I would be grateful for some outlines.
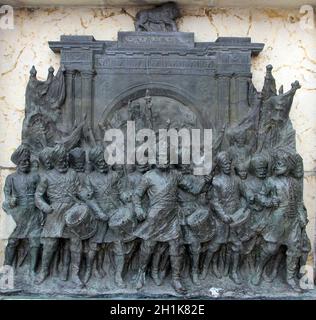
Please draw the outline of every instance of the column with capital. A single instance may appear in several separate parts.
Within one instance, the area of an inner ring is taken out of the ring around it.
[[[80,71],[81,75],[81,83],[82,81],[81,90],[81,102],[82,112],[80,121],[81,119],[81,122],[86,114],[87,120],[87,125],[91,127],[93,127],[93,79],[95,74],[95,70],[82,70]]]
[[[92,131],[94,127],[94,119],[93,96],[93,84],[95,72],[96,71],[87,69],[88,70],[81,70],[81,108],[80,123],[86,116],[86,124],[84,128],[84,135],[88,140],[92,140],[93,144],[95,141],[94,136]]]
[[[230,113],[230,117],[234,123],[238,122],[237,119],[241,120],[246,116],[249,110],[248,96],[249,90],[249,84],[251,80],[251,73],[238,73],[233,76],[231,80],[230,101],[231,99]]]
[[[74,97],[75,93],[75,82],[74,80],[76,71],[72,69],[67,69],[65,73],[66,81],[66,97],[65,106],[63,114],[63,122],[64,126],[68,133],[71,130],[74,123],[75,117],[74,111],[75,105]]]
[[[218,105],[216,118],[217,122],[217,127],[220,128],[225,124],[231,123],[230,122],[230,116],[229,112],[230,106],[230,83],[231,75],[229,74],[220,73],[216,74]]]

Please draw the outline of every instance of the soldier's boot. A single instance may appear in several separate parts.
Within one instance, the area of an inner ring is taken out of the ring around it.
[[[106,274],[104,270],[102,268],[98,268],[98,266],[95,271],[95,274],[97,278],[102,279],[104,278]]]
[[[199,274],[198,268],[199,264],[199,259],[200,255],[199,253],[195,253],[193,254],[192,255],[192,268],[191,272],[192,282],[196,285],[200,285]]]
[[[81,259],[81,253],[79,252],[73,252],[72,250],[71,255],[71,282],[75,284],[77,286],[81,288],[83,286],[83,282],[81,280],[79,276],[80,267]]]
[[[233,261],[232,268],[231,272],[230,277],[235,283],[235,284],[240,285],[242,282],[240,278],[238,267],[239,267],[239,258],[240,256],[238,252],[234,252],[232,256]]]
[[[136,279],[136,286],[137,290],[141,289],[144,285],[146,280],[146,271],[149,260],[151,256],[151,252],[140,252],[139,263],[139,267],[140,265]]]
[[[212,266],[213,268],[213,274],[219,279],[223,278],[222,277],[222,275],[219,269],[219,261],[216,261],[214,258],[213,260]],[[224,265],[223,266],[224,268]]]
[[[182,257],[180,256],[171,256],[173,255],[170,256],[172,275],[172,285],[176,292],[182,295],[187,293],[187,291],[183,286],[181,282],[181,278],[180,273],[181,275]]]
[[[70,250],[67,250],[67,248],[63,254],[63,258],[62,269],[60,273],[60,279],[63,281],[67,281],[68,279],[69,272],[69,268],[71,261],[71,255]]]
[[[229,275],[230,268],[231,262],[231,260],[232,256],[229,248],[226,248],[225,256],[224,261],[224,265],[223,276],[226,277]]]
[[[305,273],[302,269],[301,271],[301,267],[306,265],[307,263],[309,253],[307,252],[303,252],[302,255],[299,260],[298,273],[298,275],[300,278],[304,276]]]
[[[290,287],[290,288],[296,292],[302,292],[302,290],[299,286],[296,279],[296,272],[299,259],[298,257],[288,256],[286,258],[286,279],[287,283]]]
[[[88,252],[86,259],[86,269],[85,274],[83,279],[83,283],[86,284],[87,284],[91,277],[92,273],[93,266],[95,259],[96,255],[96,251],[92,250]]]
[[[159,272],[158,268],[156,268],[152,266],[151,269],[151,276],[155,284],[155,285],[160,286],[162,284],[162,280],[160,279]]]
[[[194,268],[192,268],[191,275],[193,284],[197,285],[198,287],[201,283],[199,277],[199,272],[197,268],[192,269]]]
[[[155,252],[153,256],[151,268],[151,276],[154,282],[157,286],[160,286],[162,283],[162,281],[159,276],[159,264],[161,257],[161,253],[159,252]]]
[[[36,269],[38,258],[39,248],[37,247],[32,247],[30,250],[30,266],[29,273],[30,277],[34,277]]]
[[[255,261],[254,257],[250,254],[248,257],[249,268],[251,273],[254,273],[255,271]]]
[[[55,251],[49,250],[44,250],[42,258],[42,263],[41,270],[35,282],[37,284],[41,284],[49,275],[49,269],[50,265],[54,252]]]
[[[126,256],[122,255],[115,254],[114,258],[115,262],[115,275],[114,279],[116,284],[119,288],[126,288],[126,285],[123,280],[122,275],[124,267],[125,261],[125,257]]]
[[[138,271],[138,273],[136,279],[136,289],[139,290],[144,286],[146,279],[146,267],[142,266],[141,266]]]
[[[98,252],[97,256],[96,271],[96,276],[100,279],[104,278],[106,274],[104,270],[103,269],[103,263],[105,254],[105,250],[103,249],[102,249]]]
[[[62,266],[62,269],[60,273],[60,279],[63,281],[67,281],[68,279],[69,270],[69,266],[70,265],[66,264]]]
[[[203,264],[202,271],[201,276],[200,274],[200,279],[204,280],[206,277],[209,271],[209,269],[210,263],[214,255],[214,252],[210,251],[207,251],[205,259]]]
[[[270,274],[268,274],[266,270],[267,269],[267,267],[263,273],[263,277],[266,281],[271,283],[272,282],[276,279],[278,272],[280,263],[281,263],[282,258],[282,254],[278,253],[275,258],[273,262],[273,265],[272,270]]]
[[[16,247],[14,246],[7,246],[5,250],[5,254],[4,265],[12,266],[13,264],[13,262],[15,257],[16,249],[15,251]]]
[[[256,268],[255,272],[250,281],[252,283],[250,284],[256,285],[256,286],[260,284],[262,276],[263,271],[266,264],[271,256],[271,255],[262,250],[261,252],[259,261]]]

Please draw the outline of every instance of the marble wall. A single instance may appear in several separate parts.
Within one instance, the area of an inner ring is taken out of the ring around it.
[[[316,208],[316,106],[316,29],[303,28],[299,10],[273,9],[240,9],[192,8],[182,8],[183,17],[178,21],[179,31],[194,32],[196,41],[213,41],[220,36],[250,36],[253,42],[265,42],[265,48],[259,56],[253,59],[252,69],[253,73],[253,81],[258,90],[262,88],[266,64],[270,63],[274,65],[274,74],[278,87],[283,83],[285,91],[296,78],[303,86],[296,94],[290,116],[297,133],[297,148],[304,158],[305,172],[305,184],[304,197],[309,217],[308,234],[313,240]],[[50,50],[47,43],[50,40],[58,40],[62,34],[92,35],[99,40],[116,40],[117,31],[134,31],[133,20],[138,9],[130,7],[109,9],[77,7],[70,8],[14,9],[14,30],[0,30],[0,151],[0,190],[2,190],[5,178],[13,169],[13,165],[10,161],[10,156],[14,149],[19,145],[24,114],[24,96],[30,68],[34,64],[38,71],[38,77],[44,80],[47,75],[47,69],[51,65],[57,69],[59,65],[59,57]],[[3,250],[7,239],[14,227],[13,220],[0,210],[0,266],[3,261]],[[0,202],[2,203],[2,192]]]

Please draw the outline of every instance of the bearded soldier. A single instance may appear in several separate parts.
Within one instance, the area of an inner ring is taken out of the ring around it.
[[[182,257],[183,247],[181,243],[181,229],[178,217],[178,208],[177,204],[178,198],[178,187],[182,188],[189,191],[193,191],[192,185],[187,184],[176,170],[170,170],[169,164],[158,164],[156,168],[144,174],[140,183],[134,194],[134,200],[135,210],[137,217],[140,221],[144,220],[137,228],[134,234],[143,240],[141,244],[139,263],[139,268],[136,285],[138,289],[142,288],[145,282],[145,273],[152,254],[157,242],[167,242],[169,245],[169,254],[171,263],[172,277],[172,283],[175,290],[182,295],[186,291],[181,282],[181,277]],[[148,212],[146,215],[142,202],[142,198],[148,194],[149,202]]]
[[[255,267],[255,260],[251,255],[255,246],[260,240],[261,236],[261,232],[265,226],[268,214],[267,210],[256,199],[256,195],[258,195],[262,188],[268,173],[268,159],[262,154],[257,154],[250,159],[249,172],[246,179],[241,182],[244,195],[247,198],[251,212],[248,220],[240,228],[239,232],[242,243],[242,252],[241,252],[243,260],[249,258],[250,266],[253,270]]]
[[[242,192],[240,184],[236,178],[231,175],[231,159],[229,153],[224,150],[216,155],[215,163],[219,170],[219,174],[215,175],[212,182],[212,185],[208,193],[207,197],[210,201],[216,220],[216,235],[209,244],[207,253],[204,262],[201,278],[205,279],[211,261],[215,253],[219,250],[221,246],[227,244],[228,246],[228,252],[225,263],[229,263],[232,257],[231,279],[237,284],[241,284],[241,281],[239,273],[239,256],[242,246],[242,244],[238,236],[238,231],[230,227],[230,225],[233,221],[232,216],[237,210],[241,208],[241,196]],[[217,277],[221,276],[216,267],[213,271]]]
[[[91,275],[93,265],[97,252],[102,244],[106,243],[111,245],[114,252],[115,272],[115,282],[120,287],[125,287],[122,277],[122,273],[124,266],[124,250],[123,235],[115,230],[108,227],[106,220],[114,215],[116,210],[120,207],[121,203],[119,192],[119,183],[120,177],[115,171],[110,170],[104,158],[104,150],[101,146],[97,146],[89,151],[89,159],[94,169],[87,177],[86,182],[86,186],[92,198],[96,200],[102,211],[104,217],[98,220],[98,229],[96,235],[89,240],[89,250],[87,262],[87,268],[84,280],[86,284],[89,280]]]
[[[82,242],[78,236],[70,232],[70,230],[66,230],[65,234],[69,234],[70,239],[65,239],[64,242],[62,260],[64,274],[62,274],[63,280],[67,280],[69,269],[69,265],[71,268],[71,280],[75,283],[81,287],[82,283],[78,275],[79,275],[81,261],[82,255]],[[86,159],[86,155],[85,151],[81,148],[77,148],[72,149],[69,153],[69,162],[70,168],[76,172],[79,182],[77,193],[79,196],[84,186],[85,172]]]
[[[120,185],[121,191],[121,198],[125,205],[129,207],[134,217],[136,216],[134,211],[133,198],[135,191],[139,184],[141,180],[143,175],[149,170],[148,164],[142,165],[136,162],[136,165],[128,165],[126,169],[126,174],[122,177]],[[135,239],[134,240],[135,236],[131,236],[129,241],[125,242],[125,246],[126,267],[128,267],[129,263],[133,261],[133,258],[136,253],[135,251],[138,247],[139,239]],[[145,207],[149,206],[148,205],[148,198],[144,201],[146,202]],[[134,225],[136,228],[136,220]]]
[[[52,157],[53,152],[54,148],[52,147],[45,147],[39,154],[39,158],[40,164],[41,164],[43,169],[47,170],[51,170],[53,168]]]
[[[261,204],[272,209],[271,213],[267,221],[267,225],[262,232],[263,241],[260,252],[260,259],[253,278],[252,283],[257,286],[260,283],[262,272],[267,262],[272,256],[276,254],[281,245],[286,246],[286,279],[289,286],[296,291],[301,291],[296,282],[296,274],[301,254],[302,228],[306,227],[306,215],[301,208],[301,193],[298,191],[301,187],[299,182],[289,174],[293,168],[291,161],[290,154],[282,150],[278,150],[274,164],[274,175],[266,180],[258,197]]]
[[[11,157],[11,161],[17,166],[17,170],[6,178],[4,189],[5,200],[3,204],[3,208],[6,213],[12,216],[16,224],[16,226],[13,232],[10,236],[8,242],[5,252],[5,258],[4,265],[12,265],[16,254],[16,249],[22,239],[28,239],[29,243],[31,261],[30,266],[30,272],[31,276],[34,274],[37,263],[38,256],[40,245],[41,223],[41,212],[35,207],[34,197],[35,191],[39,181],[39,177],[37,174],[30,172],[30,150],[24,145],[20,145],[14,152]]]
[[[61,239],[70,239],[70,244],[68,240],[64,243],[70,245],[72,266],[74,267],[72,271],[72,279],[76,284],[81,285],[81,281],[79,277],[79,273],[80,257],[77,253],[77,241],[67,232],[65,218],[65,212],[69,209],[78,201],[76,197],[79,191],[80,183],[78,176],[74,170],[68,168],[68,155],[66,150],[62,145],[57,145],[54,149],[52,157],[54,168],[46,173],[46,175],[41,177],[41,180],[37,188],[35,196],[36,205],[47,215],[41,236],[43,245],[42,268],[37,283],[41,283],[49,276],[49,269],[54,255]],[[63,279],[67,279],[68,269],[68,264],[64,264],[62,274]]]
[[[211,222],[208,208],[204,207],[197,194],[201,193],[207,184],[204,183],[204,179],[198,176],[194,176],[191,171],[192,171],[190,165],[185,165],[183,164],[181,168],[183,182],[184,180],[187,185],[191,185],[192,187],[189,192],[180,188],[178,191],[178,199],[180,208],[179,217],[183,236],[182,241],[188,246],[191,263],[191,275],[193,283],[197,285],[200,285],[199,276],[199,271],[198,273],[199,265],[200,253],[207,243],[212,238],[214,229]],[[192,192],[194,189],[194,195]]]
[[[43,179],[47,172],[48,172],[53,169],[54,165],[52,160],[54,149],[53,147],[45,147],[39,154],[39,160],[41,167],[40,173],[40,177],[44,177],[41,179]],[[62,253],[62,248],[61,246],[57,249],[60,251],[56,253],[53,259],[54,262],[52,262],[54,265],[54,272],[55,270],[57,274],[58,273],[59,253]],[[42,210],[42,215],[43,219],[40,225],[44,225],[46,219],[46,215]]]
[[[305,206],[303,202],[303,174],[304,176],[303,160],[299,154],[290,151],[289,158],[292,168],[291,172],[291,176],[296,179],[298,183],[297,195],[298,202],[297,204],[302,216],[302,226],[301,245],[301,254],[298,267],[305,266],[307,261],[308,255],[311,249],[311,244],[306,232],[306,226],[308,222],[307,213]],[[281,263],[282,259],[284,255],[283,251],[279,251],[276,256],[272,258],[273,265],[271,273],[268,276],[267,273],[263,273],[265,280],[272,282],[277,276],[279,267]],[[267,270],[267,268],[264,269]]]
[[[302,254],[300,260],[300,266],[305,266],[308,258],[308,255],[311,250],[311,243],[307,235],[306,226],[308,222],[307,211],[304,204],[303,199],[303,182],[304,173],[303,160],[300,155],[296,153],[296,154],[292,155],[293,169],[291,174],[297,181],[299,185],[298,189],[299,195],[298,197],[299,201],[298,206],[300,211],[300,215],[302,218],[302,224],[301,222],[302,228]]]

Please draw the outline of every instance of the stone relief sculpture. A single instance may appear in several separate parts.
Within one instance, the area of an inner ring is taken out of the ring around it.
[[[48,71],[48,76],[46,81],[40,81],[36,79],[37,72],[34,66],[30,69],[30,76],[25,95],[25,118],[23,122],[22,137],[22,142],[29,145],[33,152],[37,155],[44,147],[53,146],[58,142],[63,144],[68,150],[77,144],[83,133],[84,121],[78,125],[74,125],[71,131],[66,132],[58,125],[61,118],[61,107],[65,100],[65,90],[64,67],[60,68],[54,77],[54,70],[51,66]]]
[[[272,292],[299,292],[300,267],[305,265],[311,247],[306,231],[307,213],[303,200],[303,161],[295,148],[295,134],[289,115],[294,96],[300,85],[296,80],[288,92],[277,91],[271,65],[267,66],[263,90],[259,93],[251,82],[250,65],[251,56],[259,53],[264,45],[250,42],[250,38],[218,38],[215,43],[194,43],[193,34],[177,32],[175,20],[179,15],[176,4],[168,3],[155,8],[141,11],[136,16],[136,32],[119,33],[118,43],[94,40],[91,36],[62,36],[61,42],[51,42],[50,47],[57,52],[61,52],[62,66],[55,76],[51,67],[46,81],[37,81],[35,66],[31,69],[29,82],[26,89],[26,102],[21,144],[11,156],[17,170],[8,176],[5,183],[3,209],[17,224],[9,238],[5,253],[5,265],[14,266],[18,289],[25,293],[99,295],[118,293],[125,294],[207,296],[211,287],[219,287],[240,297],[245,294],[240,291],[247,290],[253,294],[268,295]],[[167,163],[108,164],[106,160],[103,137],[105,130],[112,128],[127,130],[127,121],[135,121],[136,131],[146,128],[157,132],[161,129],[213,128],[213,160],[211,173],[201,176],[194,175],[194,163],[171,163],[167,153]]]
[[[17,165],[17,169],[15,173],[9,175],[6,179],[4,188],[5,200],[3,204],[4,211],[14,219],[16,226],[8,241],[5,253],[4,265],[12,265],[15,257],[18,253],[17,249],[20,241],[28,239],[29,252],[31,259],[30,264],[30,275],[34,275],[37,264],[37,260],[39,255],[42,220],[42,216],[40,211],[35,204],[35,193],[39,180],[38,174],[31,172],[30,151],[26,146],[22,145],[15,150],[11,157],[12,162]]]
[[[175,21],[176,19],[180,17],[180,13],[176,3],[170,2],[157,6],[156,8],[143,10],[139,11],[136,16],[135,27],[136,31],[177,31],[177,27]]]

